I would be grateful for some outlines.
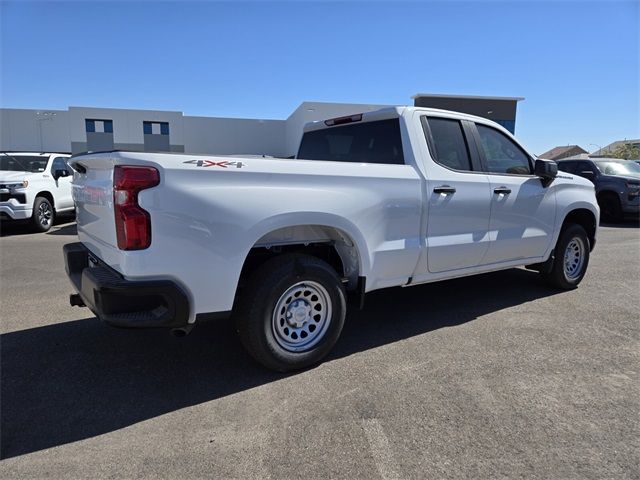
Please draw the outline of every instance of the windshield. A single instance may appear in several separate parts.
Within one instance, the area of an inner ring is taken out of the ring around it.
[[[0,171],[15,171],[42,172],[45,170],[48,160],[48,156],[22,155],[18,155],[0,154]]]
[[[612,162],[602,161],[600,162],[596,162],[597,166],[602,173],[606,175],[625,175],[640,176],[640,165],[632,161],[618,162]]]

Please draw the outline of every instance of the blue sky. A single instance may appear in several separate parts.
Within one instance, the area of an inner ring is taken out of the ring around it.
[[[194,115],[284,119],[303,101],[411,104],[410,96],[418,92],[525,97],[518,110],[516,134],[526,146],[537,154],[557,145],[578,144],[589,150],[622,138],[640,138],[639,57],[640,1],[602,1],[525,2],[521,1],[429,2],[126,2],[0,2],[1,68],[0,103],[2,107],[64,109],[71,106],[87,106],[174,110]]]

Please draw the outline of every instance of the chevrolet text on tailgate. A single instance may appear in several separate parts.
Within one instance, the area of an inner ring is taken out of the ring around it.
[[[596,237],[599,213],[592,182],[569,174],[558,175],[556,163],[531,156],[504,128],[486,119],[447,111],[399,106],[306,125],[296,159],[203,156],[129,152],[104,152],[73,157],[69,162],[74,170],[73,195],[76,203],[79,242],[64,246],[67,273],[78,293],[70,296],[72,305],[87,306],[104,322],[119,327],[168,327],[178,334],[187,334],[197,322],[211,317],[232,316],[243,345],[258,362],[279,372],[302,368],[318,362],[330,351],[342,331],[348,303],[361,306],[365,292],[393,286],[407,286],[521,266],[536,270],[556,288],[574,289],[584,277]]]

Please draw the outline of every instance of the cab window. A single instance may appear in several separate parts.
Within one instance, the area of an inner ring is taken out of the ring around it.
[[[53,160],[52,164],[51,171],[52,174],[56,172],[56,170],[66,170],[71,176],[72,172],[71,168],[67,165],[67,161],[66,157],[58,157]]]
[[[454,170],[468,171],[472,170],[468,148],[460,121],[450,119],[431,117],[425,117],[433,140],[432,145],[432,154],[436,162],[444,166]]]
[[[373,163],[384,164],[404,164],[404,160],[399,119],[394,119],[357,123],[312,131],[304,133],[298,153],[297,158],[309,160],[323,160],[343,162]]]
[[[504,174],[531,175],[533,171],[530,159],[519,146],[504,134],[490,127],[480,124],[476,124],[480,140],[480,149],[484,156],[486,171],[490,173]]]

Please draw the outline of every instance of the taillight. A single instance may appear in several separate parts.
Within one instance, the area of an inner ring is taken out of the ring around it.
[[[122,250],[137,250],[149,248],[151,241],[151,223],[149,213],[138,204],[138,193],[142,190],[150,188],[159,184],[159,174],[157,169],[152,167],[132,166],[115,166],[114,173],[114,209],[118,248]]]

